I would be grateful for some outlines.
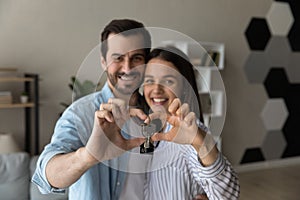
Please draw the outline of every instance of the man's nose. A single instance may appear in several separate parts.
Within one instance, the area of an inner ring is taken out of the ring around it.
[[[123,61],[122,66],[123,71],[125,72],[129,72],[133,67],[131,60],[128,56],[126,56]]]

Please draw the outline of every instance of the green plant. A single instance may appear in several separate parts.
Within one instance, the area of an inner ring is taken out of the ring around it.
[[[90,80],[86,80],[82,82],[75,78],[77,77],[73,76],[70,79],[71,81],[72,82],[68,84],[68,86],[71,90],[73,92],[72,97],[73,101],[75,101],[80,98],[93,92],[97,90],[98,89],[98,85],[95,84],[91,81]],[[62,102],[59,104],[66,108],[71,104],[69,103]],[[62,113],[61,111],[60,116]]]
[[[23,91],[21,94],[21,96],[29,96],[28,92]]]
[[[92,81],[88,80],[86,80],[82,83],[77,79],[73,76],[71,78],[71,83],[68,85],[69,87],[73,92],[73,99],[74,101],[82,97],[95,91],[96,87],[96,83],[95,85]]]

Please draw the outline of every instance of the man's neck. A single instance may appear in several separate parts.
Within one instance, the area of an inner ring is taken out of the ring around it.
[[[127,105],[132,106],[136,106],[138,101],[139,96],[138,91],[139,90],[134,91],[133,93],[128,95],[129,94],[122,94],[119,92],[115,90],[113,92],[115,97],[121,99],[125,101]]]

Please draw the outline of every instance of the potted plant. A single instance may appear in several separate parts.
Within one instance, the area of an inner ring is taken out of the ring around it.
[[[28,93],[24,91],[24,92],[21,93],[20,99],[21,103],[27,103],[29,98],[29,97]]]

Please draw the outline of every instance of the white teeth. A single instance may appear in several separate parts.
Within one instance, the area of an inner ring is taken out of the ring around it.
[[[128,81],[134,80],[135,76],[130,76],[122,75],[124,76],[119,76],[119,78],[123,80]]]
[[[166,99],[161,99],[153,98],[153,101],[158,103],[166,101]]]

